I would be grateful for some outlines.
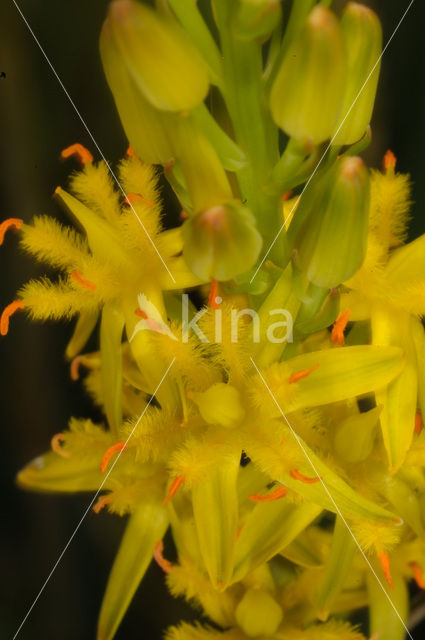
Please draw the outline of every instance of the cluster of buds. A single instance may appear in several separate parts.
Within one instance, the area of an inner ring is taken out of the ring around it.
[[[61,272],[56,283],[46,278],[27,282],[1,316],[0,333],[8,333],[10,316],[19,309],[40,320],[78,317],[66,353],[74,380],[85,368],[84,387],[104,413],[105,425],[76,419],[52,438],[50,451],[33,461],[17,475],[22,488],[45,491],[104,491],[92,508],[130,517],[109,579],[99,619],[98,640],[112,639],[152,558],[166,574],[170,592],[193,603],[215,626],[181,625],[167,630],[167,640],[362,640],[366,633],[349,623],[352,612],[369,607],[371,636],[403,640],[406,628],[409,580],[425,589],[425,437],[420,416],[425,410],[425,333],[419,317],[425,315],[425,235],[406,245],[410,187],[408,176],[397,173],[395,156],[387,152],[382,170],[369,170],[358,154],[370,143],[370,122],[378,79],[382,37],[378,16],[364,5],[349,1],[339,18],[322,2],[294,0],[290,15],[284,17],[280,0],[210,0],[163,0],[156,9],[132,0],[112,0],[100,37],[101,60],[130,146],[118,169],[119,193],[104,162],[95,163],[90,152],[77,144],[62,152],[63,157],[75,156],[83,167],[72,175],[69,191],[58,187],[54,195],[80,229],[63,227],[50,217],[37,217],[29,224],[13,217],[0,224],[0,244],[8,228],[18,230],[22,249]],[[180,227],[163,229],[158,174],[165,176],[184,213]],[[172,561],[165,557],[162,539],[170,526],[178,554]],[[293,321],[289,336],[287,322],[270,324],[270,318],[283,308]],[[84,354],[85,345],[95,329],[99,335],[99,351]]]

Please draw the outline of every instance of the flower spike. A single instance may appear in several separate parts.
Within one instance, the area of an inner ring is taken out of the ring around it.
[[[71,453],[63,448],[63,444],[64,444],[66,439],[64,433],[58,433],[53,436],[51,440],[51,447],[53,451],[62,457],[67,458],[73,457]]]
[[[348,323],[351,311],[350,309],[346,309],[336,319],[332,329],[331,338],[332,343],[342,346],[345,344],[344,332]]]
[[[85,288],[92,290],[96,290],[97,286],[93,283],[83,278],[83,277],[80,272],[76,269],[74,269],[71,273],[71,277],[82,286]]]
[[[156,543],[154,551],[154,558],[156,562],[159,566],[164,572],[164,573],[169,574],[172,570],[173,564],[163,556],[163,541],[161,540]]]
[[[0,224],[0,245],[2,245],[4,241],[5,233],[10,229],[19,230],[23,223],[23,219],[13,218],[9,218],[5,220]]]
[[[92,163],[94,159],[92,155],[89,150],[79,143],[75,143],[66,148],[62,151],[60,155],[61,159],[67,159],[70,157],[75,156],[82,165],[84,165],[88,163]]]
[[[182,475],[175,477],[170,486],[170,487],[169,491],[166,497],[162,503],[163,506],[165,506],[177,492],[185,480],[185,477]]]
[[[15,312],[24,308],[24,302],[21,300],[16,300],[6,306],[6,307],[3,311],[0,318],[0,335],[4,336],[7,335],[9,328],[9,319]]]
[[[110,460],[114,454],[123,451],[126,447],[126,443],[123,441],[119,441],[108,448],[102,458],[100,468],[101,472],[104,473]]]

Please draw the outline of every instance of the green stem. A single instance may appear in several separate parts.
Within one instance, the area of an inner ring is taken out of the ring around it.
[[[247,155],[248,165],[240,169],[237,176],[240,189],[243,198],[256,217],[258,226],[263,236],[265,251],[269,248],[281,225],[281,210],[278,195],[267,193],[266,188],[272,167],[278,159],[278,133],[267,112],[264,84],[262,77],[263,71],[261,46],[256,42],[235,38],[231,26],[235,5],[227,0],[216,0],[215,9],[223,56],[224,80],[224,89],[223,94],[232,122],[237,143]],[[275,244],[271,253],[271,259],[280,264],[287,258],[284,249],[284,237],[281,233],[279,239]]]

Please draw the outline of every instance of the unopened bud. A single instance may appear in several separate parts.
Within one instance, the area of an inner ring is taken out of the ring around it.
[[[311,282],[320,287],[332,288],[347,280],[357,271],[363,262],[366,250],[370,192],[368,171],[360,157],[347,157],[340,160],[321,185],[321,195],[312,203],[303,223],[298,230],[295,242],[295,262]]]
[[[245,412],[239,391],[231,385],[223,383],[218,383],[213,385],[206,391],[193,394],[192,399],[196,403],[203,418],[208,424],[218,424],[227,428],[231,428],[237,425],[241,421],[245,414]]]
[[[236,620],[247,636],[251,637],[266,636],[272,636],[277,630],[283,618],[283,613],[281,608],[274,598],[268,592],[258,589],[249,589],[244,595],[242,599],[239,603],[236,610]]]
[[[281,19],[281,5],[280,0],[240,0],[238,9],[235,18],[235,31],[240,38],[247,39],[252,39],[263,38],[269,35],[279,23]]]
[[[371,119],[379,76],[380,66],[379,60],[382,47],[382,31],[379,19],[373,11],[364,5],[351,1],[346,7],[341,20],[341,26],[347,59],[346,85],[343,104],[336,133],[333,140],[334,145],[345,145],[352,144],[362,138]]]
[[[262,246],[261,236],[255,226],[255,220],[251,212],[237,201],[208,209],[187,220],[184,224],[182,231],[184,243],[183,253],[187,263],[195,275],[204,280],[215,279],[221,281],[225,281],[247,271],[255,264]]]
[[[163,17],[148,7],[132,0],[115,0],[110,6],[107,20],[109,21],[114,40],[129,73],[148,101],[159,110],[176,111],[191,109],[202,102],[208,90],[209,82],[207,67],[197,50],[186,36],[177,23]]]
[[[273,85],[270,98],[270,105],[274,121],[290,136],[301,141],[307,141],[318,144],[331,137],[339,116],[344,93],[345,75],[345,55],[340,26],[334,14],[322,6],[317,6],[310,14],[303,29],[289,48],[285,55]]]

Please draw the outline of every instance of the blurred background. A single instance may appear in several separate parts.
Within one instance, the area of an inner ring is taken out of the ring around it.
[[[76,383],[70,382],[68,366],[62,355],[72,327],[66,324],[31,324],[20,314],[13,318],[10,334],[0,342],[1,401],[0,406],[0,472],[2,491],[0,541],[0,637],[11,639],[89,503],[88,495],[69,497],[23,493],[15,487],[14,475],[27,462],[47,449],[51,436],[65,427],[71,415],[98,418]],[[35,214],[48,213],[66,221],[51,196],[57,184],[64,184],[74,165],[59,162],[59,152],[73,142],[80,142],[99,155],[12,1],[2,0],[0,8],[0,75],[0,131],[0,219],[17,216],[27,221]],[[114,163],[124,154],[127,144],[101,69],[97,43],[99,30],[109,1],[105,0],[17,0],[22,11],[107,159]],[[391,147],[398,159],[398,170],[410,173],[414,184],[412,238],[425,230],[425,63],[424,46],[425,2],[417,0],[384,55],[373,125],[373,142],[365,156],[371,166],[379,166],[384,152]],[[104,587],[124,524],[120,519],[103,513],[87,517],[21,631],[19,639],[93,640]],[[161,570],[152,564],[117,635],[117,639],[159,639],[165,626],[194,615],[183,603],[168,597]],[[0,309],[12,301],[21,284],[44,271],[18,252],[16,239],[11,232],[0,252]],[[390,37],[409,0],[371,0],[365,3],[374,8],[382,19],[385,41]],[[414,630],[419,638],[425,627]]]

